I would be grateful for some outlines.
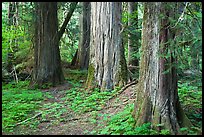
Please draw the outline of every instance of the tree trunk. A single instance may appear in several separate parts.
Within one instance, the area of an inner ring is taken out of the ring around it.
[[[82,16],[79,18],[81,18],[80,22],[81,28],[81,34],[78,53],[78,58],[79,68],[82,69],[88,69],[89,57],[89,51],[90,35],[90,11],[91,7],[90,6],[90,2],[83,2],[82,5],[83,9],[82,10]]]
[[[133,55],[133,54],[137,54],[139,50],[139,40],[138,35],[133,36],[132,32],[129,32],[128,35],[128,65],[135,66],[139,66],[139,60],[134,56]],[[128,2],[128,15],[131,15],[128,18],[128,25],[131,31],[136,30],[138,27],[138,3],[136,2]],[[133,14],[135,15],[133,19]],[[136,15],[135,13],[136,11]]]
[[[70,8],[69,12],[68,12],[64,22],[63,23],[58,33],[58,40],[59,42],[61,38],[65,31],[67,25],[76,7],[78,2],[72,2],[70,6]]]
[[[169,24],[169,11],[171,11],[167,8],[170,4],[172,9],[173,4],[167,3],[163,3],[155,2],[153,3],[145,3],[144,6],[143,27],[142,34],[142,56],[140,64],[140,73],[139,82],[136,88],[136,92],[137,96],[135,103],[133,114],[135,118],[136,122],[136,126],[140,126],[144,123],[151,122],[153,128],[157,128],[159,130],[164,129],[169,129],[172,134],[179,134],[180,127],[191,127],[191,123],[186,116],[183,111],[180,105],[178,96],[177,85],[177,74],[175,66],[172,67],[172,63],[176,63],[176,59],[173,57],[173,53],[168,46],[167,41],[169,39],[171,39],[168,28]],[[156,127],[158,124],[163,124],[163,126]],[[170,57],[165,55],[170,54]]]
[[[91,44],[90,51],[90,56],[88,72],[88,76],[86,84],[89,88],[92,84],[93,85],[99,86],[101,90],[113,89],[117,86],[122,86],[126,83],[127,79],[127,69],[126,62],[124,56],[124,48],[122,44],[121,32],[121,21],[122,3],[116,2],[91,2],[91,15],[90,46]]]
[[[31,87],[36,84],[40,87],[44,84],[50,84],[54,86],[63,82],[64,80],[63,72],[62,72],[60,55],[59,46],[58,29],[57,8],[57,3],[55,2],[50,2],[52,3],[46,2],[37,2],[36,5],[37,12],[36,25],[34,55],[34,62],[35,60],[34,68],[34,72],[31,83]]]

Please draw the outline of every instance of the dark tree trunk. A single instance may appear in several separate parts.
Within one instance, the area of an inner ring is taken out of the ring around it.
[[[55,2],[37,2],[36,5],[36,18],[36,25],[34,55],[34,60],[35,62],[34,67],[34,71],[31,83],[31,87],[32,86],[36,84],[40,87],[44,84],[50,84],[54,86],[63,82],[64,82],[64,78],[61,66],[61,61],[60,57],[59,44],[58,29],[57,8],[57,3]]]
[[[89,49],[90,37],[90,17],[91,7],[90,2],[83,2],[82,5],[82,14],[80,23],[81,27],[81,34],[78,53],[78,58],[79,68],[82,69],[88,69],[89,57],[89,51],[90,47]]]
[[[136,126],[149,122],[151,122],[153,127],[159,130],[164,129],[169,129],[172,134],[179,134],[179,129],[182,127],[190,127],[193,125],[191,123],[184,113],[180,105],[178,96],[177,85],[177,75],[176,68],[171,64],[176,63],[176,59],[173,56],[173,51],[169,47],[166,40],[172,39],[169,28],[169,11],[172,11],[167,7],[171,6],[172,9],[175,4],[154,2],[154,3],[144,3],[144,9],[142,37],[142,56],[140,64],[140,73],[139,82],[136,88],[136,92],[137,96],[133,113],[136,121]],[[163,126],[157,127],[158,124],[163,124]],[[163,16],[159,15],[163,14]],[[166,55],[170,54],[170,56]]]

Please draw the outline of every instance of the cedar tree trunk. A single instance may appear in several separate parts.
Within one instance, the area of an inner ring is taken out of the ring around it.
[[[86,83],[89,88],[92,84],[98,86],[102,90],[113,89],[117,86],[123,86],[127,81],[127,69],[126,62],[124,56],[124,48],[122,44],[121,31],[121,21],[122,3],[118,2],[91,2],[91,24],[90,37],[90,56],[87,81]]]
[[[57,10],[57,3],[55,2],[37,2],[36,5],[37,13],[35,38],[35,42],[34,53],[35,53],[34,58],[35,62],[34,67],[34,73],[32,78],[31,85],[36,84],[40,87],[44,84],[48,83],[54,86],[63,82],[64,80],[63,72],[62,72],[60,55],[59,46],[58,27]]]
[[[139,82],[136,88],[136,99],[133,114],[135,118],[136,122],[136,127],[148,122],[151,122],[153,128],[157,128],[158,130],[165,129],[170,130],[171,134],[179,134],[179,129],[182,127],[188,127],[192,126],[191,123],[184,113],[179,102],[177,86],[177,77],[176,68],[170,64],[177,62],[175,58],[173,58],[173,53],[168,46],[169,46],[166,41],[172,37],[168,37],[170,32],[168,29],[169,23],[169,12],[168,7],[166,3],[155,2],[153,3],[145,3],[144,6],[143,29],[142,32],[142,56],[140,64],[140,73]],[[158,124],[162,124],[163,126],[156,127]],[[169,2],[168,5],[172,5]]]

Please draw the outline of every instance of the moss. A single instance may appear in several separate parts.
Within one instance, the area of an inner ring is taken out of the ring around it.
[[[121,71],[118,72],[119,74],[118,73],[119,77],[119,84],[118,82],[119,85],[117,86],[122,86],[127,83],[128,77],[128,75],[126,74],[128,74],[126,62],[125,58],[122,54],[121,52],[121,57],[119,65],[120,65],[120,69],[119,70]]]
[[[154,110],[152,111],[154,111],[152,121],[152,126],[153,124],[152,128],[157,130],[158,132],[161,128],[161,126],[157,126],[158,124],[162,124],[160,122],[160,118],[161,116],[159,112],[159,109],[156,105],[154,109],[153,107]]]
[[[93,64],[89,64],[88,70],[88,74],[86,84],[87,87],[90,88],[93,82],[94,76],[95,71],[94,66]]]
[[[151,106],[152,106],[150,98],[147,94],[145,94],[138,99],[141,99],[137,102],[140,103],[136,105],[139,105],[139,108],[135,118],[137,119],[135,119],[136,121],[136,125],[134,126],[138,127],[136,126],[141,126],[142,124],[147,123],[151,121],[151,112],[152,114],[151,110]]]

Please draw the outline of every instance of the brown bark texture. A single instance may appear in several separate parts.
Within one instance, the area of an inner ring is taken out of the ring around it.
[[[142,55],[140,65],[140,73],[139,82],[136,88],[136,93],[137,95],[134,108],[133,114],[135,118],[137,127],[145,123],[150,122],[152,123],[152,127],[159,130],[163,129],[167,129],[173,134],[180,134],[179,128],[183,127],[190,127],[193,125],[191,123],[184,113],[179,102],[177,86],[177,75],[176,68],[170,64],[176,63],[176,58],[173,57],[174,52],[169,48],[167,41],[172,38],[171,31],[168,26],[169,26],[169,22],[170,10],[167,5],[172,5],[174,4],[166,3],[155,2],[153,3],[145,3],[144,6],[143,27],[142,34]],[[157,127],[158,123],[164,126]]]
[[[35,39],[34,56],[34,60],[35,62],[34,67],[34,71],[33,76],[31,82],[31,87],[36,84],[40,87],[44,84],[48,83],[54,86],[63,82],[64,80],[63,72],[62,72],[60,55],[59,46],[58,29],[57,8],[57,3],[55,2],[50,2],[52,3],[46,2],[37,2],[36,5],[36,24]]]
[[[91,7],[90,2],[82,2],[82,13],[80,23],[81,29],[80,44],[79,42],[78,58],[79,68],[83,70],[84,69],[88,69],[89,59],[90,42],[90,17]]]

